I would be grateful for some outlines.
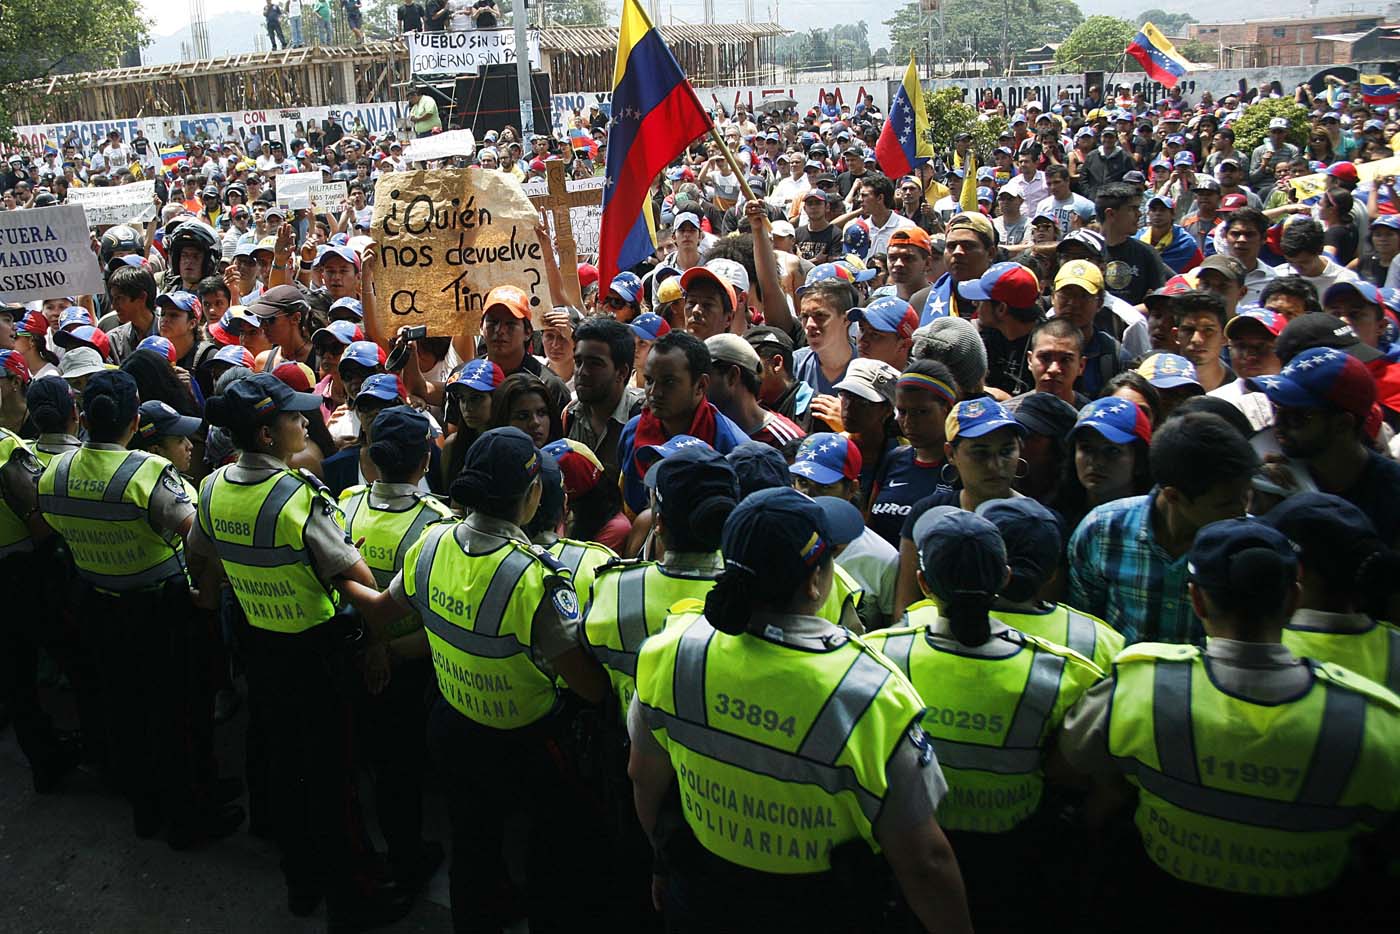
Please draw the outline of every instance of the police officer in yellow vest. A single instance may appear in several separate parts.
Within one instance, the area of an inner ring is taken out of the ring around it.
[[[1299,548],[1301,597],[1299,605],[1283,630],[1282,641],[1295,655],[1337,663],[1400,693],[1400,628],[1384,621],[1400,619],[1400,553],[1385,546],[1368,517],[1354,504],[1337,496],[1319,492],[1294,493],[1261,517],[1263,522],[1280,531]]]
[[[1280,632],[1298,601],[1297,562],[1292,545],[1282,534],[1255,520],[1225,520],[1201,528],[1189,553],[1190,597],[1207,635],[1205,647],[1140,642],[1118,656],[1112,677],[1089,691],[1067,718],[1058,751],[1068,765],[1099,780],[1106,800],[1122,800],[1121,781],[1137,791],[1134,819],[1139,837],[1103,887],[1108,916],[1134,911],[1134,930],[1179,931],[1205,917],[1216,930],[1367,930],[1394,925],[1395,886],[1373,878],[1353,858],[1352,843],[1359,835],[1393,821],[1400,801],[1400,697],[1339,665],[1296,658],[1280,641]],[[1122,904],[1110,902],[1115,886]]]
[[[196,676],[190,669],[206,634],[191,624],[193,597],[185,561],[184,540],[193,525],[194,506],[172,464],[157,455],[127,449],[140,421],[136,381],[120,370],[94,374],[83,390],[83,419],[89,442],[52,460],[39,480],[39,503],[46,522],[63,537],[84,590],[80,605],[86,640],[97,649],[113,773],[132,806],[136,834],[150,838],[168,823],[168,842],[178,849],[231,833],[244,822],[243,808],[212,799],[212,785],[197,759],[190,736],[199,731],[190,721],[212,717],[212,711],[189,686]]]
[[[206,416],[211,424],[226,429],[241,455],[206,478],[201,488],[197,524],[190,537],[190,550],[209,559],[199,592],[212,610],[222,581],[226,579],[247,620],[238,635],[247,661],[250,711],[259,711],[257,725],[266,730],[271,828],[280,847],[290,910],[296,915],[309,915],[324,897],[331,925],[387,923],[407,913],[411,901],[383,877],[366,833],[357,798],[357,767],[353,750],[348,631],[337,611],[351,580],[372,589],[375,577],[341,527],[341,515],[329,493],[311,475],[290,470],[285,463],[308,444],[304,414],[322,404],[319,396],[294,392],[272,374],[256,374],[233,382],[206,403]]]
[[[17,742],[30,764],[35,792],[50,793],[58,790],[62,777],[77,764],[76,744],[62,742],[37,694],[38,651],[51,627],[49,614],[43,612],[43,588],[36,578],[44,568],[41,557],[54,535],[38,512],[37,484],[42,468],[31,447],[16,434],[25,419],[28,370],[17,351],[0,351],[0,580],[6,581],[7,609],[0,617],[0,700],[14,724]]]
[[[607,693],[606,675],[578,645],[578,602],[564,566],[528,540],[521,528],[533,517],[542,494],[540,454],[524,431],[507,426],[482,433],[467,451],[462,471],[451,486],[451,498],[469,511],[461,522],[433,524],[405,556],[403,568],[383,593],[358,593],[354,599],[374,629],[415,611],[426,628],[441,697],[429,717],[429,747],[445,775],[453,837],[450,880],[454,928],[459,931],[496,930],[518,919],[519,900],[510,896],[511,883],[502,849],[508,823],[525,814],[530,822],[524,905],[532,931],[574,926],[588,913],[580,907],[594,863],[587,846],[593,842],[574,832],[583,809],[579,789],[560,753],[560,740],[568,730],[574,704],[555,676],[586,701],[597,704]]]
[[[1054,590],[1055,579],[1064,555],[1064,540],[1059,516],[1036,500],[1028,497],[984,501],[975,512],[996,526],[1005,544],[1010,575],[991,610],[991,616],[1012,628],[1071,649],[1092,661],[1104,672],[1110,671],[1112,660],[1124,646],[1123,636],[1102,620],[1065,605],[1040,598],[1042,594]]]
[[[81,447],[82,443],[77,436],[79,429],[79,416],[72,390],[66,380],[45,378],[30,383],[27,396],[29,416],[39,434],[32,446],[36,457],[45,468],[58,455]]]
[[[930,931],[971,931],[957,863],[934,814],[946,787],[931,746],[918,722],[925,704],[901,672],[863,641],[813,615],[830,590],[835,549],[858,535],[863,524],[855,506],[833,498],[813,500],[787,487],[751,493],[728,517],[721,537],[725,569],[707,596],[702,616],[681,617],[645,642],[637,661],[636,696],[629,714],[632,775],[639,819],[658,853],[654,894],[672,931],[843,931],[872,929],[883,894],[881,850],[920,922]]]
[[[433,680],[428,641],[420,619],[412,612],[393,622],[363,656],[363,690],[356,691],[356,712],[374,779],[375,812],[388,848],[388,861],[398,883],[416,889],[430,877],[445,856],[440,843],[423,841],[423,775],[426,764],[427,695]],[[406,553],[432,523],[456,519],[450,508],[438,499],[418,489],[430,461],[430,421],[421,413],[406,404],[381,410],[370,427],[368,453],[380,476],[371,485],[351,487],[340,496],[347,533],[364,557],[382,590],[402,568]]]
[[[544,549],[570,571],[571,579],[581,607],[587,604],[598,569],[617,558],[616,552],[598,542],[587,542],[561,536],[559,530],[563,517],[566,497],[561,468],[557,460],[547,451],[541,450],[541,501],[535,515],[524,529],[532,543]]]
[[[1043,764],[1047,750],[1069,707],[1103,674],[1091,661],[1051,642],[1011,629],[988,613],[1009,575],[1005,546],[995,526],[977,515],[949,505],[930,508],[914,525],[914,542],[919,554],[918,582],[926,598],[909,606],[906,625],[873,633],[868,639],[907,674],[929,707],[923,720],[949,784],[938,816],[960,858],[975,924],[989,930],[1024,930],[1036,899],[1036,865],[1045,844],[1030,821],[1040,805],[1044,783]],[[1020,881],[1007,887],[1007,877]]]

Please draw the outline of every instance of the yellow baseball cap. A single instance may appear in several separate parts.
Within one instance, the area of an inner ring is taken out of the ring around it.
[[[672,276],[661,283],[656,292],[656,302],[658,306],[677,301],[682,298],[682,291],[679,276]]]
[[[1080,287],[1089,294],[1098,294],[1104,290],[1104,279],[1098,266],[1088,260],[1079,259],[1069,261],[1060,267],[1054,281],[1054,289],[1058,290],[1065,286],[1071,285]]]

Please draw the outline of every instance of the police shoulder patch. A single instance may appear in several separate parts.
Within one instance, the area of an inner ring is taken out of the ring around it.
[[[565,584],[554,588],[551,594],[551,602],[556,612],[564,622],[577,622],[580,617],[578,599],[576,594],[572,587]]]
[[[185,503],[191,502],[188,492],[183,482],[173,466],[167,468],[161,472],[160,481],[161,486],[174,495],[177,501]]]

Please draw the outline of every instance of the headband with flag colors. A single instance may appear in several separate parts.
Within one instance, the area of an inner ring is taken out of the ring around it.
[[[654,224],[650,212],[649,188],[653,179],[692,142],[712,129],[711,119],[657,29],[652,25],[638,0],[623,0],[611,106],[612,115],[604,187],[604,209],[600,234],[599,263],[600,281],[611,282],[619,270],[629,269],[655,250]]]
[[[1189,70],[1189,64],[1177,51],[1171,43],[1152,23],[1148,22],[1143,24],[1134,38],[1125,49],[1143,68],[1149,77],[1167,87],[1173,87]]]
[[[929,123],[913,53],[902,82],[889,106],[889,114],[875,147],[876,155],[882,170],[890,179],[913,174],[917,167],[929,161],[934,154],[929,132]]]
[[[1359,79],[1363,101],[1369,105],[1391,105],[1400,104],[1400,88],[1391,80],[1381,75],[1369,74],[1360,74]]]

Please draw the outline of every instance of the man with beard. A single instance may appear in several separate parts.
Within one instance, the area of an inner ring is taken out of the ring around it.
[[[1376,398],[1376,382],[1360,359],[1334,347],[1314,346],[1295,355],[1278,375],[1261,376],[1249,381],[1251,387],[1264,392],[1274,406],[1275,435],[1284,454],[1303,465],[1319,490],[1346,498],[1370,517],[1383,542],[1393,547],[1400,543],[1400,501],[1394,493],[1400,488],[1400,464],[1373,451],[1366,442],[1365,427]],[[1298,331],[1305,318],[1286,327],[1278,342],[1285,343],[1290,331]]]
[[[563,413],[565,437],[583,443],[593,450],[606,471],[615,476],[619,466],[618,443],[626,423],[641,410],[645,393],[641,388],[630,386],[635,356],[635,339],[631,328],[617,321],[604,318],[588,318],[574,331],[574,387],[577,398]]]

